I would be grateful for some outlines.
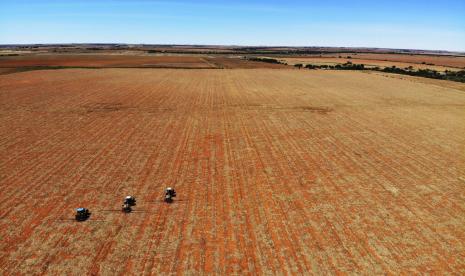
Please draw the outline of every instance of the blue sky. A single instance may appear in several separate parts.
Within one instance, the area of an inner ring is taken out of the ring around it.
[[[238,0],[234,1],[190,0],[136,0],[132,1],[114,0],[34,0],[0,0],[0,44],[23,43],[126,43],[246,45],[331,46],[404,48],[465,51],[465,0],[445,0],[439,1],[421,0],[374,0],[344,1],[340,0],[312,1]]]

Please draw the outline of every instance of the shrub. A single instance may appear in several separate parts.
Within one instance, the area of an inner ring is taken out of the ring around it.
[[[262,62],[277,64],[283,64],[280,61],[272,58],[266,58],[250,57],[252,58],[248,58],[248,60]]]

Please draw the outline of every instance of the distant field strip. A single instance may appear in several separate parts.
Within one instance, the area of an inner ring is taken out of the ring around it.
[[[43,55],[35,55],[13,56],[0,57],[0,68],[8,68],[61,67],[73,67],[96,68],[133,68],[137,67],[160,68],[195,68],[199,69],[206,68],[216,68],[210,64],[203,58],[194,56],[152,56],[148,55],[142,56],[126,55],[97,55],[93,54],[83,55],[62,54],[48,55]]]

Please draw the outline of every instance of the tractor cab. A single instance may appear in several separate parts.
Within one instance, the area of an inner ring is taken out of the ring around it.
[[[75,219],[78,221],[83,221],[87,220],[90,216],[91,214],[89,210],[81,207],[76,209]]]
[[[174,189],[170,187],[168,187],[165,192],[165,195],[168,195],[172,197],[176,197],[176,193]]]
[[[165,202],[170,203],[172,202],[174,197],[176,197],[176,193],[174,189],[170,187],[168,187],[165,191]]]
[[[135,197],[131,196],[126,196],[124,202],[124,204],[128,204],[130,206],[134,206],[136,205],[136,201]]]

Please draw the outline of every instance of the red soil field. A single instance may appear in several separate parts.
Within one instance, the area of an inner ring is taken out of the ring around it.
[[[248,70],[100,69],[68,69],[24,72],[0,76],[0,265],[4,274],[165,274],[184,273],[261,274],[346,273],[361,274],[414,273],[465,274],[465,91],[442,86],[442,82],[421,83],[414,78],[394,78],[364,72],[254,69]],[[119,211],[123,199],[129,193],[139,199],[134,213],[124,214]],[[87,222],[73,222],[74,207],[89,207],[93,215]],[[179,193],[172,205],[161,202],[163,189],[172,185]]]
[[[16,68],[27,67],[47,67],[52,66],[75,67],[93,67],[97,68],[114,67],[120,68],[129,67],[167,68],[205,69],[219,68],[224,69],[233,69],[240,68],[244,69],[263,68],[286,68],[286,66],[281,64],[274,64],[245,60],[238,57],[216,56],[190,56],[186,55],[146,56],[109,54],[63,54],[43,55],[37,54],[35,55],[9,56],[0,56],[0,73],[8,73],[17,72]]]
[[[146,56],[124,55],[112,55],[106,54],[98,55],[92,54],[88,55],[82,54],[77,55],[69,54],[53,54],[49,55],[33,55],[11,56],[6,56],[0,57],[0,67],[5,67],[9,68],[31,66],[52,66],[85,67],[155,67],[210,68],[214,68],[201,57],[189,56]]]
[[[274,64],[263,62],[253,61],[247,60],[237,57],[214,56],[216,57],[212,57],[206,58],[207,61],[219,68],[230,69],[252,69],[263,68],[278,69],[289,68],[288,66],[281,64]]]

